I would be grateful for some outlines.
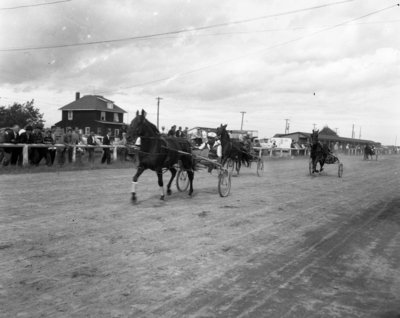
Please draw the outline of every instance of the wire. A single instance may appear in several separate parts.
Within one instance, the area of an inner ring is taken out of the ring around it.
[[[105,40],[86,42],[54,45],[50,45],[30,47],[12,48],[8,48],[0,49],[0,52],[6,52],[29,51],[49,49],[60,48],[83,46],[99,44],[111,43],[129,41],[145,39],[169,35],[179,34],[188,32],[199,31],[215,28],[218,28],[226,26],[242,24],[270,18],[275,17],[294,14],[296,13],[314,10],[345,3],[351,2],[355,0],[346,0],[322,5],[284,12],[257,17],[249,19],[233,21],[211,25],[194,28],[187,28],[179,30],[160,33],[116,39]]]
[[[299,41],[305,38],[311,37],[324,32],[337,28],[355,21],[357,21],[390,9],[397,6],[400,6],[400,4],[397,4],[386,7],[382,9],[376,10],[361,16],[330,26],[318,31],[276,44],[260,50],[247,54],[216,63],[211,64],[195,69],[190,70],[185,72],[175,74],[175,75],[154,80],[130,86],[123,87],[118,90],[124,89],[134,88],[165,81],[171,80],[210,68],[214,67],[244,58],[249,56],[254,55],[280,47]]]
[[[69,2],[73,0],[58,0],[60,1],[55,1],[51,2],[41,3],[29,5],[24,5],[20,6],[10,7],[0,8],[0,10],[11,10],[23,8],[34,7],[49,5],[51,5],[60,3]]]

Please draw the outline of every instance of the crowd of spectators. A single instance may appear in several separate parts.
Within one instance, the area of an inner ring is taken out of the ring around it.
[[[58,131],[56,127],[49,129],[44,129],[40,126],[35,126],[29,125],[22,129],[17,125],[15,125],[11,128],[4,129],[0,133],[0,143],[15,144],[24,144],[41,145],[36,147],[32,146],[28,148],[27,158],[29,165],[38,166],[42,163],[48,166],[52,166],[55,162],[61,166],[67,163],[71,163],[74,161],[78,163],[83,163],[83,157],[87,152],[89,164],[94,162],[96,146],[99,146],[99,142],[97,142],[93,131],[84,142],[84,139],[78,128],[67,128],[65,134]],[[0,164],[4,166],[22,166],[23,162],[23,147],[4,147],[0,149]],[[110,148],[102,148],[103,154],[101,159],[101,163],[111,164],[111,157]],[[103,145],[111,145],[111,138],[109,130],[103,138]],[[126,133],[123,133],[123,137],[118,144],[126,144]],[[86,144],[93,147],[77,147],[77,146]],[[121,154],[126,160],[126,151],[122,151]]]

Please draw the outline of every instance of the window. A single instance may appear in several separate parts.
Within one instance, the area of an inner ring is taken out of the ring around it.
[[[113,109],[113,103],[111,102],[107,102],[107,108],[109,109]]]
[[[119,122],[119,118],[118,113],[114,113],[114,122]]]
[[[73,120],[73,111],[68,111],[68,120]]]
[[[105,113],[103,110],[101,113],[101,120],[104,121],[105,121],[106,117]]]
[[[90,127],[85,127],[85,135],[89,135],[90,133]]]
[[[114,134],[114,135],[117,139],[119,136],[119,129],[115,129]]]

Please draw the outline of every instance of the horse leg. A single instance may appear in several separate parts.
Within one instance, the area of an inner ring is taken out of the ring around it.
[[[193,192],[193,187],[194,171],[190,169],[188,170],[187,171],[188,175],[190,184],[189,185],[189,196],[191,196]]]
[[[312,160],[313,169],[313,173],[315,173],[320,172],[316,169],[317,165],[317,160],[315,159]]]
[[[177,171],[174,167],[172,167],[169,169],[171,173],[171,177],[167,185],[167,194],[170,195],[171,195],[172,191],[171,190],[171,185],[176,175]]]
[[[131,198],[132,202],[136,202],[137,201],[136,194],[136,187],[138,179],[145,169],[144,167],[140,166],[137,169],[136,173],[133,178],[131,189]]]
[[[157,169],[156,172],[158,179],[158,184],[160,188],[160,200],[164,200],[165,196],[163,185],[163,176],[162,169]]]

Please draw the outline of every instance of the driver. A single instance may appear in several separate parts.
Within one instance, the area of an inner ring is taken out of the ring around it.
[[[200,145],[198,149],[200,150],[204,149],[208,149],[209,151],[208,157],[211,159],[217,159],[217,163],[221,163],[222,159],[222,147],[220,141],[216,139],[216,133],[210,131],[207,135],[207,141]],[[211,172],[212,168],[211,166],[208,170]]]

